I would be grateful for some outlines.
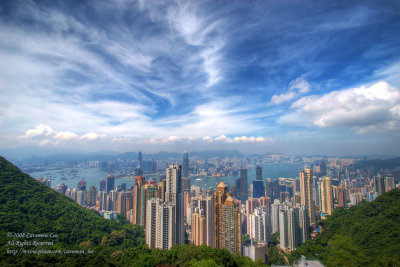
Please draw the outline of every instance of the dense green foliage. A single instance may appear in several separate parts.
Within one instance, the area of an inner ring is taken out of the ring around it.
[[[400,266],[400,190],[396,189],[388,192],[377,198],[375,201],[354,206],[348,209],[342,208],[335,209],[333,213],[327,220],[321,221],[323,232],[314,239],[310,240],[299,247],[293,254],[294,258],[299,258],[301,254],[309,258],[318,258],[328,266]]]
[[[145,245],[144,232],[143,228],[129,223],[121,217],[116,221],[110,221],[103,218],[93,211],[87,210],[68,198],[58,193],[25,174],[0,156],[0,266],[145,266],[168,265],[205,267],[210,266],[266,266],[259,263],[254,263],[250,258],[232,254],[225,250],[216,249],[205,246],[197,246],[190,245],[176,246],[169,250],[150,249]],[[11,250],[23,250],[38,250],[43,249],[56,251],[75,250],[82,250],[86,254],[43,254],[21,253],[16,255],[10,254]],[[20,246],[8,243],[15,241],[51,241],[54,240],[54,244],[40,246],[28,245]],[[57,234],[57,238],[39,238],[15,237],[14,233],[48,234],[53,233]]]
[[[282,251],[278,249],[278,240],[279,232],[272,234],[271,238],[271,242],[268,245],[268,262],[269,264],[280,265],[285,265],[286,263],[284,256]]]
[[[139,245],[145,242],[143,228],[132,225],[122,218],[117,221],[110,221],[103,218],[93,211],[85,209],[70,199],[58,193],[25,174],[3,158],[0,158],[0,255],[2,264],[44,262],[72,262],[82,260],[98,258],[100,262],[106,263],[108,261],[102,257],[112,251]],[[92,255],[78,256],[78,254],[62,255],[38,255],[27,253],[20,255],[12,255],[6,251],[17,249],[43,249],[49,250],[84,249],[87,253],[88,249],[95,251]],[[54,246],[27,246],[19,247],[8,243],[15,241],[31,241],[49,242],[54,240]],[[57,238],[43,238],[15,237],[14,233],[47,234],[53,233],[57,234]],[[11,236],[7,236],[10,232]]]

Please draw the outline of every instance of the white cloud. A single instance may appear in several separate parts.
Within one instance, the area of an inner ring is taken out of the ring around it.
[[[377,79],[384,80],[391,84],[398,86],[400,85],[400,62],[398,61],[397,61],[388,66],[382,67],[384,68],[379,69],[374,72],[373,77]]]
[[[321,96],[314,95],[301,98],[292,104],[291,108],[296,110],[280,118],[280,122],[307,126],[311,124],[320,127],[344,127],[351,128],[360,133],[375,131],[395,130],[400,129],[400,118],[399,114],[400,104],[400,89],[392,86],[381,80],[369,87],[364,86],[338,91],[334,91]]]
[[[155,144],[180,143],[191,143],[189,144],[196,143],[196,144],[203,143],[214,143],[212,142],[221,143],[242,143],[273,142],[273,138],[257,137],[252,136],[248,137],[247,136],[233,137],[231,138],[224,135],[214,137],[212,136],[206,136],[194,138],[195,137],[186,137],[172,136],[165,138],[153,138],[145,139],[131,138],[129,142],[136,142],[142,144]],[[128,142],[128,139],[123,139],[118,139],[118,141],[123,142]]]
[[[189,45],[199,47],[200,51],[196,56],[202,59],[203,70],[208,76],[207,88],[215,84],[222,79],[222,72],[220,64],[221,58],[220,51],[225,44],[222,38],[222,35],[220,29],[221,21],[210,19],[204,14],[200,14],[200,12],[193,3],[185,2],[178,4],[177,8],[170,7],[167,17],[169,23],[184,39]]]
[[[281,104],[285,102],[287,102],[293,99],[297,96],[296,92],[290,91],[292,92],[285,93],[278,95],[273,95],[271,99],[271,103],[277,105]]]
[[[91,141],[101,138],[106,137],[106,135],[102,134],[92,133],[88,133],[83,135],[79,138],[82,140],[86,140]]]
[[[55,134],[55,131],[50,127],[47,125],[41,124],[39,125],[33,129],[28,130],[23,137],[28,138],[30,138],[40,136],[50,136]]]
[[[65,140],[69,140],[77,138],[79,136],[75,133],[71,132],[59,132],[53,137],[56,139]]]
[[[306,81],[305,76],[306,75],[302,75],[289,83],[288,92],[277,95],[273,95],[270,102],[271,104],[278,105],[291,100],[294,99],[300,95],[307,93],[310,89],[310,84]]]
[[[230,142],[229,143],[233,142],[232,138],[229,138],[224,135],[221,135],[213,139],[216,141],[226,142]]]
[[[289,90],[292,91],[297,90],[299,94],[303,94],[309,92],[310,88],[310,84],[306,81],[305,76],[306,75],[301,75],[301,76],[292,81],[291,82],[289,85]]]
[[[79,135],[73,132],[67,131],[59,131],[53,130],[49,125],[41,124],[36,127],[32,129],[27,130],[25,134],[18,138],[22,139],[35,142],[40,145],[44,145],[53,144],[57,145],[65,143],[69,143],[72,141],[77,142],[80,140],[92,141],[97,139],[107,137],[103,134],[91,133],[86,133],[79,137]]]

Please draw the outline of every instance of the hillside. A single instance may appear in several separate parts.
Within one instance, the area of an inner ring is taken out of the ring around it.
[[[347,209],[341,208],[335,209],[332,215],[327,220],[320,222],[324,232],[316,238],[305,243],[296,250],[293,256],[298,259],[302,254],[309,258],[318,258],[328,266],[400,266],[400,190],[396,189],[386,193],[379,197],[375,201],[368,203],[364,203]]]
[[[51,189],[32,178],[4,159],[0,156],[0,241],[1,247],[0,252],[1,264],[20,262],[31,263],[39,261],[49,262],[65,262],[68,258],[76,260],[93,260],[97,259],[104,263],[109,262],[99,253],[99,245],[107,243],[101,250],[106,250],[107,245],[111,251],[121,248],[127,248],[144,243],[144,234],[142,228],[129,224],[125,219],[115,222],[104,219],[94,212],[81,207],[75,202]],[[28,252],[20,255],[12,255],[6,251],[17,249],[42,249],[51,250],[68,249],[93,250],[94,254],[82,256],[74,253],[72,258],[65,255],[36,255]],[[58,237],[38,238],[27,237],[27,233],[46,235],[52,233]],[[34,246],[32,241],[45,242],[54,242],[53,246]],[[13,245],[16,241],[24,241],[31,242],[32,246],[26,245],[20,247]],[[16,233],[25,233],[25,237],[16,237]]]
[[[144,266],[168,265],[187,266],[266,266],[259,263],[252,262],[250,258],[232,254],[225,250],[214,249],[206,246],[197,246],[190,245],[176,246],[169,250],[149,249],[145,243],[143,227],[129,224],[126,220],[119,218],[119,222],[110,221],[102,218],[94,212],[81,207],[75,202],[40,183],[28,175],[23,173],[16,167],[0,156],[0,266]],[[18,236],[19,232],[26,236]]]

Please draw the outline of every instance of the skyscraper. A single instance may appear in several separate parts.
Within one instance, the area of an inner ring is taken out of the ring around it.
[[[143,164],[142,153],[140,150],[138,153],[138,167],[139,169],[143,169]]]
[[[279,212],[281,209],[281,204],[279,200],[277,199],[275,199],[273,204],[271,206],[271,225],[272,227],[271,232],[272,234],[278,232],[280,228],[279,225]]]
[[[234,204],[234,199],[229,195],[225,201],[224,205],[221,206],[219,222],[220,222],[219,244],[219,248],[224,248],[233,253],[237,253],[241,254],[241,217],[240,208]]]
[[[258,166],[256,166],[256,180],[262,180],[262,167]]]
[[[142,153],[140,150],[138,153],[138,161],[135,171],[135,176],[142,176],[143,174],[143,164]]]
[[[213,227],[213,247],[215,248],[219,248],[219,244],[220,226],[221,228],[220,220],[221,216],[220,215],[221,206],[224,204],[226,199],[229,195],[228,191],[228,187],[225,183],[221,182],[217,185],[215,193],[213,195],[213,222],[214,220]]]
[[[214,229],[213,220],[213,198],[214,197],[210,196],[199,195],[198,197],[195,197],[191,199],[193,209],[194,211],[197,207],[198,208],[200,212],[206,219],[206,245],[212,247],[213,245],[213,227]]]
[[[145,178],[144,176],[135,176],[133,192],[133,224],[136,224],[144,226],[145,224],[145,211],[146,207],[145,194],[144,188]]]
[[[253,190],[252,191],[252,196],[253,198],[257,198],[264,197],[265,195],[265,189],[262,180],[257,180],[257,179],[252,181]]]
[[[81,180],[78,184],[78,189],[82,191],[86,191],[87,182],[85,180]]]
[[[375,188],[375,192],[376,192],[380,195],[382,195],[385,191],[385,185],[383,176],[380,174],[378,174],[378,175],[374,177]]]
[[[298,216],[299,214],[299,244],[301,244],[305,242],[310,239],[309,225],[309,217],[307,209],[303,206],[300,206]]]
[[[255,239],[258,241],[270,242],[271,236],[271,217],[270,213],[268,213],[266,207],[261,207],[263,208],[255,208],[253,213],[249,216],[248,215],[249,223],[249,230],[250,238]]]
[[[265,190],[264,185],[262,179],[262,168],[259,166],[257,166],[256,169],[256,178],[257,179],[253,180],[253,192],[252,196],[253,198],[257,198],[265,196]]]
[[[107,187],[107,181],[105,179],[101,179],[103,180],[100,180],[100,190],[98,191],[106,191]]]
[[[285,202],[287,203],[283,203],[279,212],[280,241],[280,246],[284,249],[288,249],[292,250],[309,239],[309,223],[308,221],[309,217],[307,213],[307,209],[303,206],[298,205],[294,205],[290,202]]]
[[[395,188],[395,182],[394,178],[392,174],[388,174],[385,178],[385,191],[389,191]]]
[[[195,209],[191,216],[192,217],[191,221],[192,237],[192,243],[195,245],[207,245],[207,225],[206,218],[203,214],[201,210],[199,208],[195,208]]]
[[[247,169],[240,169],[240,175],[239,182],[238,184],[239,188],[237,188],[239,199],[242,201],[246,201],[248,198],[248,191],[247,174]]]
[[[113,175],[109,175],[107,178],[107,193],[108,193],[112,190],[114,189],[115,185],[115,179]]]
[[[346,194],[346,188],[342,185],[344,184],[339,184],[336,188],[336,195],[338,203],[338,207],[345,207],[347,203]]]
[[[278,179],[272,180],[269,178],[267,178],[266,181],[266,186],[265,190],[266,192],[266,196],[270,198],[271,200],[272,201],[276,199],[280,199],[281,185],[280,187],[279,181]]]
[[[332,186],[330,178],[326,176],[325,175],[322,179],[321,186],[321,204],[322,204],[321,208],[321,212],[326,214],[328,215],[332,215],[333,205]]]
[[[96,204],[97,190],[95,186],[91,186],[89,192],[88,190],[88,195],[87,204],[89,207],[93,207],[97,205]]]
[[[186,151],[183,153],[183,157],[182,172],[182,177],[184,178],[188,178],[189,176],[189,162],[188,153]]]
[[[298,207],[291,207],[287,209],[287,220],[288,226],[287,228],[288,232],[288,248],[291,249],[295,249],[299,244],[299,211]]]
[[[99,194],[99,208],[100,212],[102,210],[107,210],[108,206],[108,202],[106,201],[108,201],[107,194],[105,191],[100,191]]]
[[[300,189],[301,201],[301,205],[306,207],[308,210],[309,215],[310,219],[310,225],[315,225],[315,206],[312,195],[313,191],[313,177],[312,170],[309,168],[305,168],[304,170],[299,172],[300,178]]]
[[[174,245],[176,244],[176,225],[174,224],[175,220],[175,206],[171,203],[166,203],[157,198],[153,198],[147,202],[146,209],[146,242],[150,248],[170,249]]]
[[[240,207],[236,206],[233,199],[228,192],[228,186],[222,182],[220,182],[217,187],[215,192],[213,196],[214,204],[214,231],[213,240],[215,248],[224,248],[233,253],[241,253],[241,228]]]
[[[175,213],[175,222],[176,244],[184,244],[185,237],[184,218],[184,194],[182,188],[182,170],[180,165],[170,165],[166,172],[166,184],[165,197],[165,201],[174,205],[176,210]]]
[[[247,234],[250,234],[250,230],[249,219],[248,219],[257,207],[262,208],[262,207],[265,208],[266,212],[269,213],[270,213],[270,204],[271,206],[270,199],[267,197],[262,197],[260,198],[252,198],[247,200],[246,203],[246,212],[247,224],[246,226]]]

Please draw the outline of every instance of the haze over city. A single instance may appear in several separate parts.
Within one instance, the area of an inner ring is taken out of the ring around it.
[[[152,153],[164,150],[173,152],[236,149],[246,153],[278,153],[353,155],[366,154],[398,154],[400,147],[400,22],[398,1],[289,1],[128,1],[86,2],[3,1],[0,5],[0,86],[1,90],[0,133],[0,150],[30,147],[31,150],[137,151]]]

